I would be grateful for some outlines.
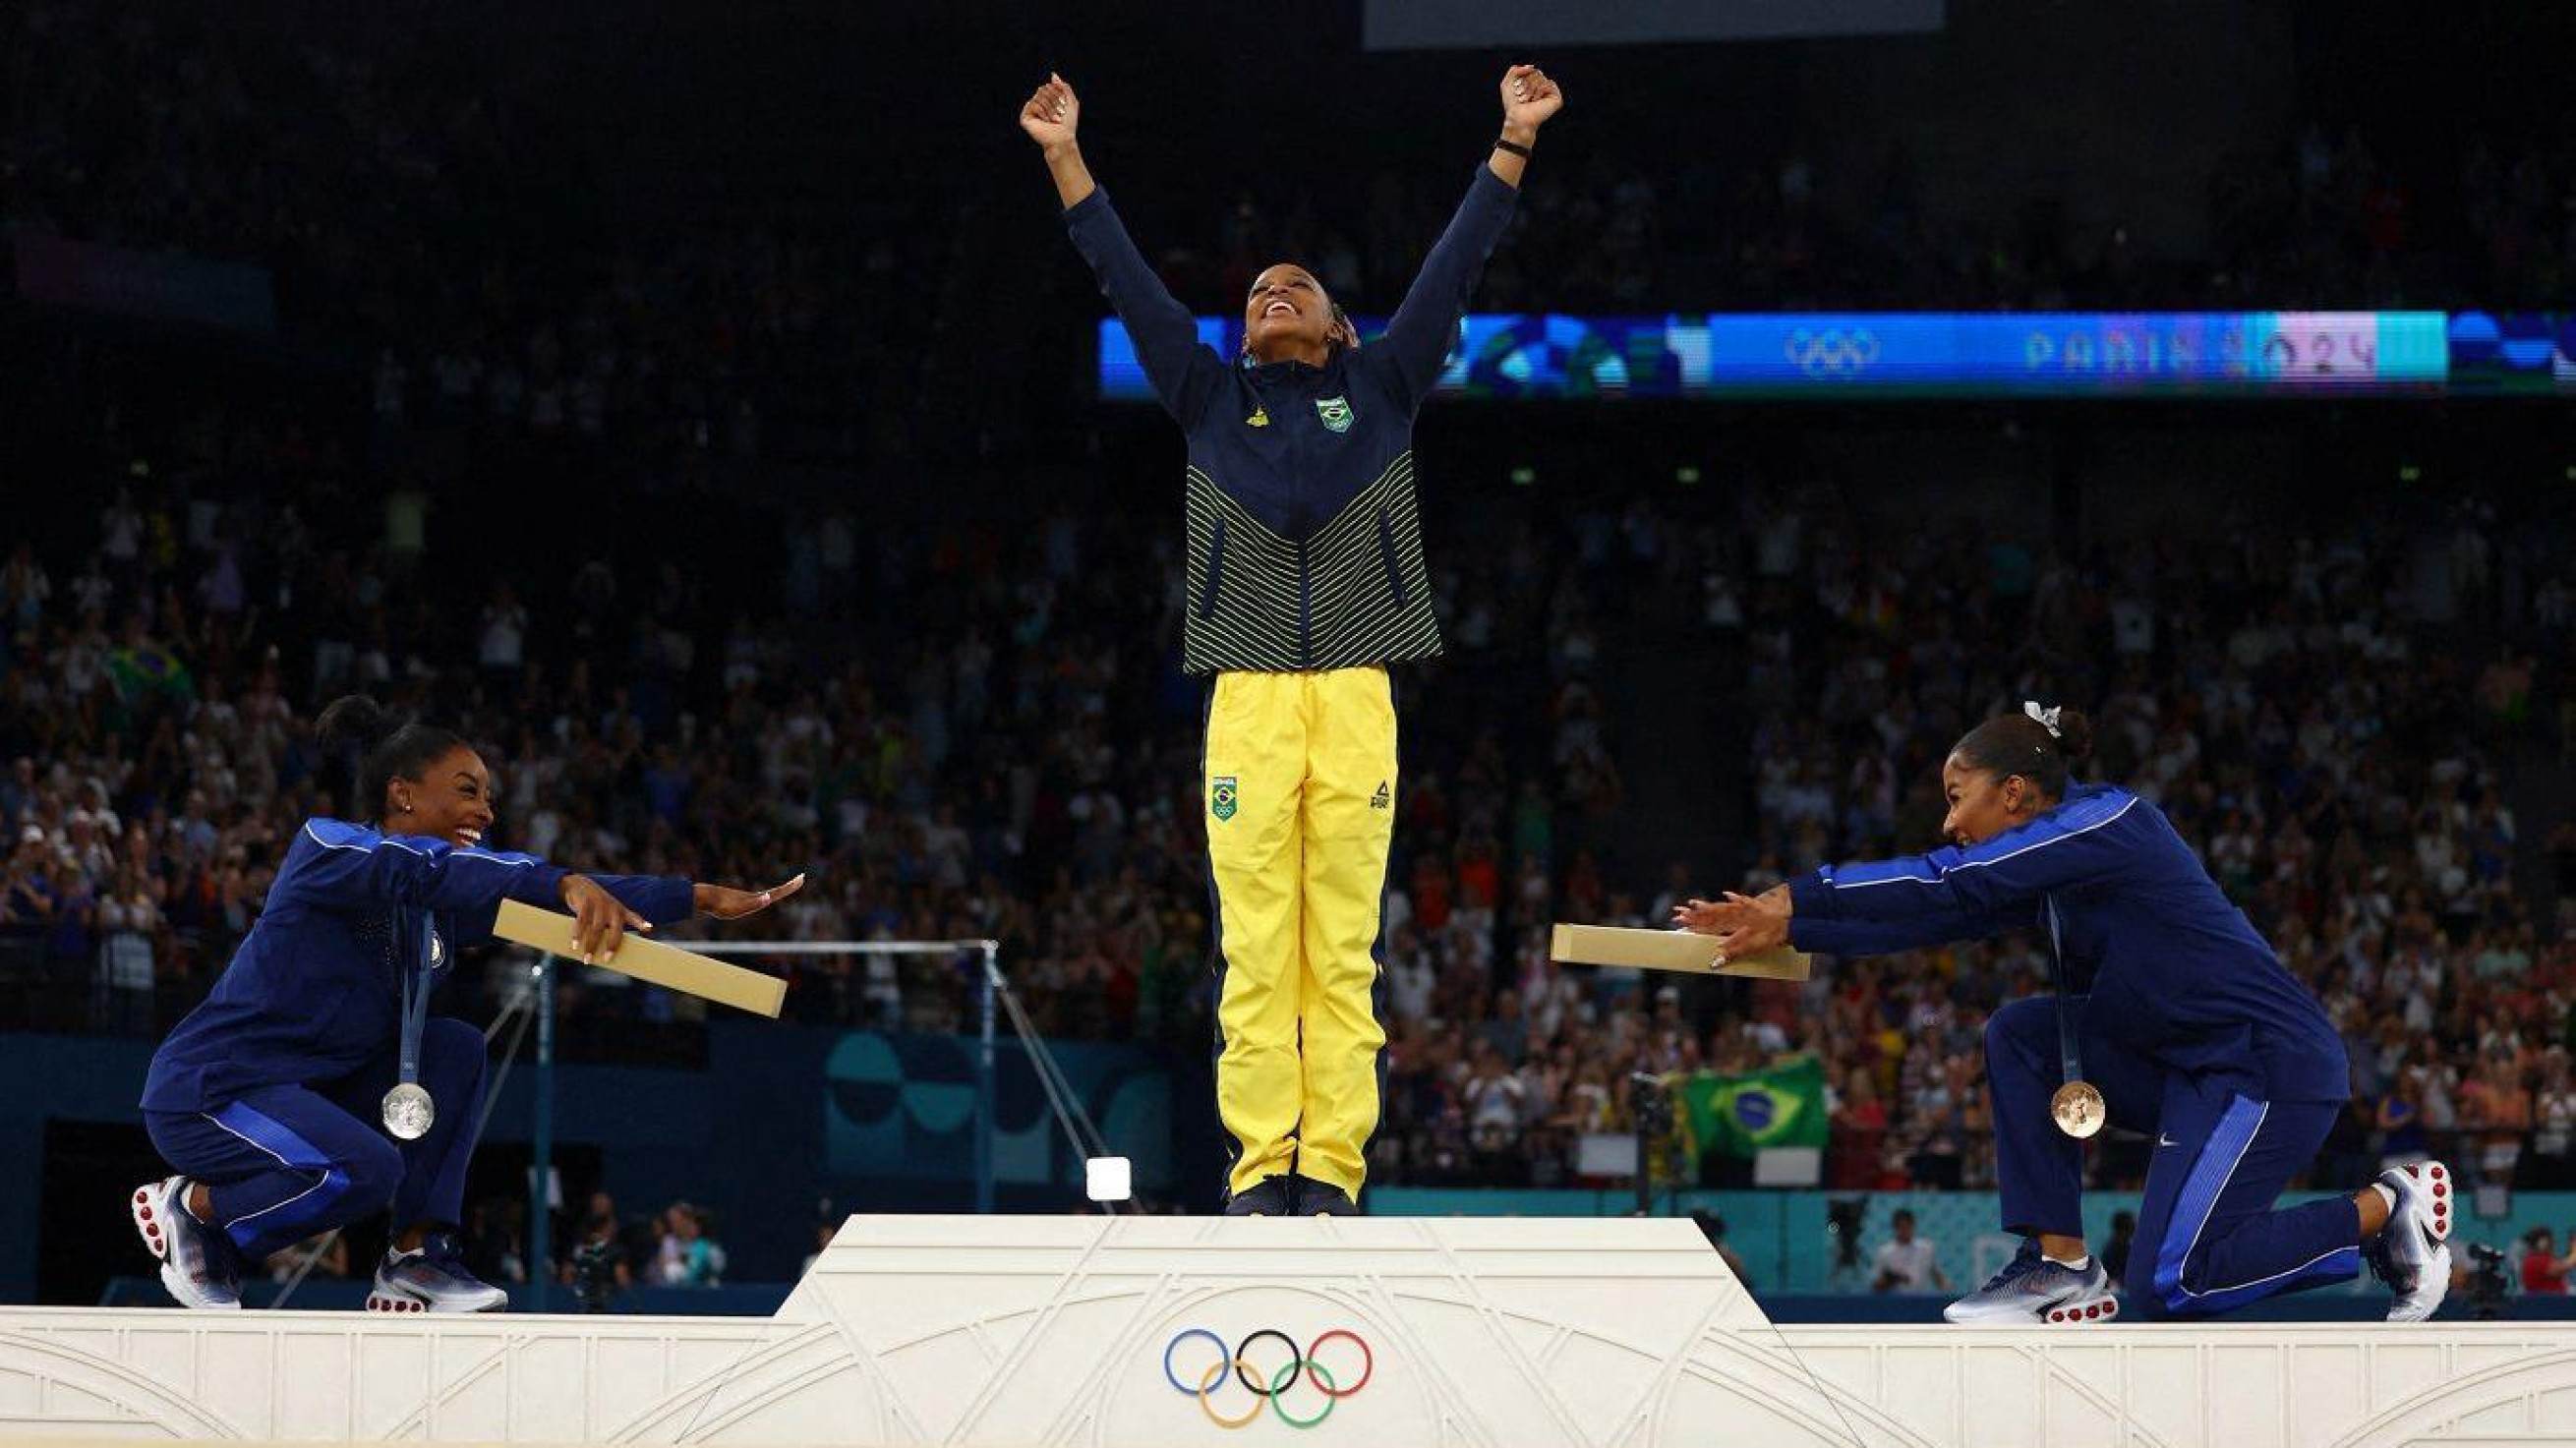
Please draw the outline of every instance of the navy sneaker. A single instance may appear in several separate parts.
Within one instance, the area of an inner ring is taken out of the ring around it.
[[[1223,1207],[1223,1214],[1229,1216],[1285,1216],[1294,1214],[1297,1206],[1296,1179],[1291,1173],[1264,1177],[1253,1186],[1232,1195]]]

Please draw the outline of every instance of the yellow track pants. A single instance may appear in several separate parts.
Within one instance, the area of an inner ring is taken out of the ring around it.
[[[1203,770],[1220,961],[1218,1107],[1235,1155],[1228,1190],[1239,1193],[1267,1177],[1294,1171],[1357,1196],[1365,1175],[1364,1149],[1380,1115],[1377,1064],[1386,1039],[1372,1002],[1397,779],[1396,726],[1389,675],[1382,666],[1302,673],[1224,672],[1217,676],[1210,702]]]

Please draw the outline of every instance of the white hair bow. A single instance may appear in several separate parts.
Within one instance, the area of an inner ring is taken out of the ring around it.
[[[2061,707],[2052,706],[2044,709],[2038,702],[2026,700],[2022,708],[2027,716],[2042,725],[2053,739],[2062,738],[2060,725]]]

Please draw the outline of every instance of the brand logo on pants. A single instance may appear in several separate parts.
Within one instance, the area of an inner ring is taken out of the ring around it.
[[[1228,821],[1236,815],[1238,802],[1238,777],[1225,776],[1213,778],[1211,790],[1211,812],[1218,821]]]
[[[1382,810],[1390,808],[1391,794],[1388,784],[1382,780],[1371,799],[1370,804],[1372,809]]]

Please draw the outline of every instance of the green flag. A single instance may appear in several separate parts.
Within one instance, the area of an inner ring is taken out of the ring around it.
[[[1749,1157],[1761,1148],[1779,1146],[1825,1146],[1829,1132],[1823,1064],[1814,1056],[1803,1056],[1749,1074],[1733,1076],[1700,1073],[1683,1086],[1682,1095],[1694,1142],[1702,1153],[1714,1151]]]
[[[108,670],[121,698],[130,703],[149,693],[165,693],[176,699],[183,699],[193,694],[193,682],[189,669],[177,655],[159,643],[148,640],[139,644],[115,648],[107,655]]]

